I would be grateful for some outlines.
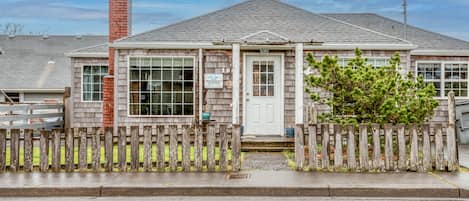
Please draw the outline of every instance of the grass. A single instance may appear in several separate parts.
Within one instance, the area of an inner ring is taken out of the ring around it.
[[[39,147],[33,147],[33,165],[38,167],[40,160],[40,151]],[[24,148],[21,147],[19,151],[19,161],[21,167],[24,163]],[[61,157],[60,160],[60,164],[65,165],[65,147],[61,147],[60,153]],[[118,162],[118,150],[117,146],[113,146],[113,162],[116,163]],[[140,144],[139,149],[139,161],[143,163],[144,153],[144,146]],[[87,147],[87,163],[92,163],[92,151],[91,147]],[[129,163],[131,159],[131,150],[129,144],[126,149],[126,161]],[[100,154],[100,159],[101,163],[105,163],[105,154],[104,147],[101,147]],[[169,154],[169,145],[165,145],[165,161],[168,162],[170,157]],[[74,147],[74,163],[78,165],[78,147]],[[156,153],[156,145],[152,145],[152,162],[157,158]],[[6,149],[6,164],[10,166],[10,149]],[[191,146],[190,153],[190,160],[194,162],[195,150],[193,146]],[[180,144],[178,147],[178,161],[182,161],[182,147]],[[203,152],[202,154],[203,160],[207,160],[207,147],[203,147]],[[220,156],[219,149],[215,149],[215,159],[219,160]],[[50,148],[49,153],[49,165],[52,161],[52,148]],[[231,160],[232,157],[231,150],[228,150],[227,155],[228,160]]]

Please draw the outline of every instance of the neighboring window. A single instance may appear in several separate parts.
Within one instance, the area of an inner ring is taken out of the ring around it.
[[[274,62],[272,61],[254,61],[253,64],[253,96],[274,96],[275,83],[274,80]]]
[[[377,68],[385,66],[389,64],[389,59],[385,58],[367,58],[368,64],[370,64],[374,67]],[[347,66],[348,64],[353,58],[339,58],[339,62],[338,60],[339,65],[343,66]]]
[[[148,116],[171,115],[194,115],[194,59],[190,57],[136,57],[130,58],[129,79],[129,115]]]
[[[9,102],[10,100],[14,102],[12,103],[19,103],[20,101],[20,93],[16,93],[10,92],[11,93],[6,93],[7,97],[5,97],[5,102]],[[9,98],[9,99],[7,98],[8,96]]]
[[[83,91],[82,93],[83,101],[102,101],[103,93],[103,77],[107,75],[108,75],[108,66],[92,65],[94,66],[84,66],[83,69]]]
[[[446,97],[450,91],[454,91],[456,97],[468,97],[468,63],[455,63],[433,62],[425,62],[423,63],[418,63],[417,68],[417,74],[423,76],[425,83],[432,83],[435,87],[437,91],[437,97]]]

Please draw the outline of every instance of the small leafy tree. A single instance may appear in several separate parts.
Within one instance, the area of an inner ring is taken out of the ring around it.
[[[315,102],[323,103],[329,105],[332,109],[332,112],[323,114],[319,117],[326,122],[349,123],[391,123],[395,124],[402,123],[406,124],[415,123],[422,123],[428,120],[434,114],[434,109],[438,106],[438,102],[433,98],[436,94],[435,87],[431,84],[426,84],[421,76],[415,78],[411,72],[404,77],[400,72],[400,55],[397,53],[391,57],[389,64],[383,67],[375,68],[370,64],[367,63],[367,59],[362,56],[362,52],[358,49],[355,51],[356,55],[346,66],[339,66],[337,57],[326,56],[320,61],[316,61],[312,55],[308,54],[307,59],[311,73],[305,76],[306,91]],[[328,95],[325,97],[320,97],[325,91]]]

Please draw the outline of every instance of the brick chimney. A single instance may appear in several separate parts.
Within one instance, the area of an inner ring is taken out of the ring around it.
[[[109,42],[111,43],[118,39],[125,37],[130,35],[131,29],[131,0],[109,0]],[[114,71],[115,67],[114,60],[115,55],[114,48],[109,48],[109,76],[104,77],[103,82],[103,127],[112,127],[114,122]]]

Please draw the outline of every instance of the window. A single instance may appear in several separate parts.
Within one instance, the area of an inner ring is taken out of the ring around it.
[[[14,103],[19,103],[20,101],[20,93],[16,93],[12,92],[8,93],[7,91],[6,96],[8,97],[5,97],[5,102],[10,102],[10,100]]]
[[[253,96],[274,96],[274,91],[275,87],[274,77],[275,73],[274,72],[274,62],[272,61],[254,61],[253,64]]]
[[[374,67],[377,68],[385,66],[389,64],[389,59],[385,58],[367,58],[368,64],[370,64]],[[353,58],[339,58],[338,63],[339,65],[343,66],[347,66],[348,64]]]
[[[129,114],[139,116],[183,115],[194,115],[194,58],[190,57],[131,57],[129,63],[130,63],[129,74]]]
[[[468,65],[467,63],[433,62],[417,62],[417,74],[423,77],[426,83],[431,83],[435,86],[437,93],[437,97],[445,97],[451,91],[455,91],[455,96],[460,97],[468,97]]]
[[[96,101],[102,101],[103,91],[103,77],[107,75],[108,75],[108,67],[106,66],[95,65],[91,66],[84,66],[83,69],[83,88],[82,97],[83,101],[89,101],[87,102]]]

